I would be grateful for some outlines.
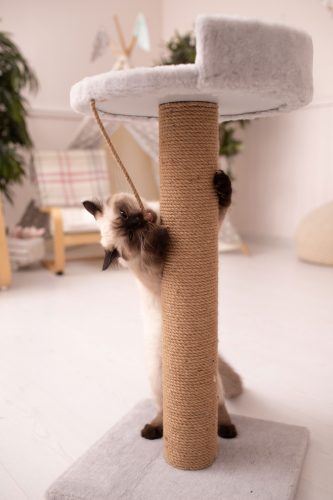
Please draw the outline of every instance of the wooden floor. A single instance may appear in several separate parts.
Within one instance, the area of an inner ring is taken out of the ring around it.
[[[8,292],[0,292],[0,500],[41,500],[49,484],[139,400],[149,395],[143,360],[143,351],[139,308],[134,281],[126,271],[100,272],[100,263],[88,262],[69,263],[66,276],[56,277],[42,269],[15,273],[13,286]],[[220,349],[243,374],[247,391],[237,400],[228,406],[235,413],[307,426],[311,433],[311,442],[296,500],[333,500],[333,270],[299,263],[288,246],[258,244],[252,246],[253,257],[231,254],[222,257],[220,271]]]

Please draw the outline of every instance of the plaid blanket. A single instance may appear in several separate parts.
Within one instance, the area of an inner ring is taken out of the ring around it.
[[[105,151],[101,149],[95,150],[42,151],[35,151],[33,156],[34,158],[34,165],[39,193],[39,202],[41,207],[48,207],[52,206],[61,207],[69,207],[80,206],[83,200],[96,198],[103,199],[109,194],[110,190],[107,162]]]

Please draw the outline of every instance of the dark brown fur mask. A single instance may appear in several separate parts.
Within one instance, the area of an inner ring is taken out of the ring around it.
[[[160,222],[159,217],[159,213],[148,206],[144,215],[134,196],[126,193],[120,193],[112,197],[104,204],[92,201],[87,201],[83,202],[84,207],[95,217],[101,232],[101,243],[105,250],[105,256],[103,266],[103,271],[112,265],[117,263],[120,257],[127,261],[135,259],[140,259],[142,265],[146,267],[152,266],[157,267],[162,267],[164,263],[169,243],[169,234],[166,228]]]

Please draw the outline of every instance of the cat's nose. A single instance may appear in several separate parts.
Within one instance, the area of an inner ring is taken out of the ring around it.
[[[144,220],[141,214],[136,214],[134,215],[130,215],[127,220],[126,223],[127,228],[132,229],[136,229],[140,227],[144,224]]]

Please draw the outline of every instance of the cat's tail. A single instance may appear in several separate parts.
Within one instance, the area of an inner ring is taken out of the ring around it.
[[[218,367],[222,382],[224,393],[225,399],[231,399],[236,397],[240,395],[243,391],[243,385],[242,380],[239,374],[219,355],[218,360]]]

